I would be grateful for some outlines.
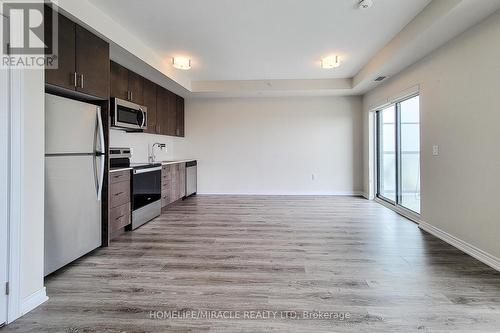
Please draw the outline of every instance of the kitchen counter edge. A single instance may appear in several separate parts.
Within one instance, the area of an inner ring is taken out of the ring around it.
[[[132,170],[132,167],[125,167],[123,168],[117,168],[111,169],[110,168],[109,173],[120,172],[130,170]]]
[[[195,159],[183,159],[185,160],[180,160],[164,162],[158,162],[162,164],[162,166],[167,165],[183,163],[194,161],[198,161]]]

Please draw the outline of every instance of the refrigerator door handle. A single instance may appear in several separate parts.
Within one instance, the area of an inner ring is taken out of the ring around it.
[[[100,172],[100,177],[98,191],[97,197],[98,201],[101,201],[102,196],[102,192],[104,179],[105,158],[106,158],[105,155],[101,155],[99,158],[101,159]]]
[[[104,134],[103,124],[102,120],[101,111],[100,107],[97,108],[97,113],[98,129],[97,129],[99,132],[100,147],[100,151],[101,153],[105,153],[106,149],[105,147]]]
[[[96,184],[97,196],[98,201],[100,201],[102,196],[102,192],[104,179],[105,157],[105,150],[104,133],[101,113],[101,109],[97,106],[97,121],[96,132],[96,136],[99,136],[100,146],[101,151],[97,151],[97,143],[95,144],[94,171],[94,175]],[[100,167],[100,172],[98,176],[97,172],[97,158],[101,158]]]
[[[97,160],[98,156],[97,153],[93,156],[93,164],[94,180],[96,192],[98,200],[99,200],[99,186],[100,188],[99,181],[97,171]]]

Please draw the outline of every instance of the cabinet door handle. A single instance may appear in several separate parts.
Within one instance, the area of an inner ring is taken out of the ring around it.
[[[124,193],[125,192],[119,192],[113,195],[118,196]]]
[[[83,89],[84,89],[84,74],[81,74],[80,77],[80,88]]]
[[[116,216],[115,220],[119,220],[125,216],[126,215],[121,215],[117,217]]]
[[[72,75],[72,80],[71,80],[73,85],[74,85],[75,88],[77,88],[77,84],[78,76],[77,72],[74,72]]]
[[[130,101],[133,101],[133,93],[134,92],[130,91]]]

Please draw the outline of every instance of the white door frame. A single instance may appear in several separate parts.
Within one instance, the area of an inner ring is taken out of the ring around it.
[[[23,98],[24,76],[21,69],[2,70],[2,75],[10,75],[10,80],[7,94],[9,105],[7,113],[8,122],[0,124],[1,130],[8,134],[7,155],[3,159],[6,167],[5,170],[6,174],[1,175],[7,179],[7,184],[2,184],[7,190],[7,208],[6,221],[8,232],[6,236],[7,240],[7,280],[9,283],[9,293],[7,296],[7,323],[11,323],[21,316],[21,283],[20,279],[21,275],[20,261],[21,250],[22,188],[22,177],[21,177],[23,161],[23,137],[24,125],[23,117],[24,111]],[[24,27],[18,26],[15,32],[19,34]],[[9,19],[1,13],[3,19]],[[4,287],[2,285],[1,293]]]
[[[11,138],[10,145],[10,206],[9,229],[9,263],[8,272],[9,280],[8,311],[8,324],[22,315],[21,310],[21,232],[22,210],[22,193],[23,183],[22,178],[23,154],[23,148],[24,116],[23,93],[24,79],[22,74],[22,70],[16,69],[11,71],[10,108],[11,115],[10,124],[10,134]]]
[[[8,94],[0,100],[0,129],[1,139],[0,154],[1,158],[0,167],[0,222],[0,312],[0,326],[7,323],[7,309],[8,298],[7,294],[8,270],[8,243],[9,239],[8,235],[9,229],[9,212],[10,192],[9,188],[10,160],[10,69],[0,69],[0,91],[4,91]],[[3,25],[7,18],[0,13],[0,24],[2,24],[0,32],[3,30]]]

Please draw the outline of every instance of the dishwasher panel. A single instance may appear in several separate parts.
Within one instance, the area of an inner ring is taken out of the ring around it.
[[[191,161],[186,163],[186,197],[188,197],[192,195],[195,195],[197,191],[197,161]]]

